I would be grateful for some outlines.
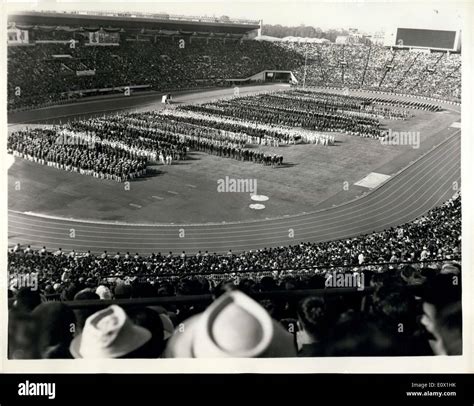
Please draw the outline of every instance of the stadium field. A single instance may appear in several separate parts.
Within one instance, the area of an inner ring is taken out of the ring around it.
[[[166,369],[173,358],[215,359],[215,367],[236,370],[235,358],[284,358],[292,362],[270,367],[318,372],[339,372],[348,366],[333,360],[365,360],[363,368],[376,372],[396,362],[438,356],[454,366],[465,354],[465,257],[465,181],[461,182],[461,138],[461,96],[466,64],[461,54],[460,8],[434,10],[424,7],[321,7],[298,17],[298,6],[281,13],[285,25],[297,16],[300,27],[267,24],[278,7],[238,7],[221,16],[205,12],[204,2],[191,17],[188,5],[181,14],[157,13],[150,3],[144,11],[122,7],[105,11],[69,10],[21,11],[7,15],[7,114],[6,165],[8,169],[7,335],[6,355],[13,371],[16,360],[33,359],[70,370],[69,361],[88,358],[104,372],[107,359],[151,361],[151,368]],[[410,14],[416,27],[420,17],[430,15],[430,25],[448,21],[454,26],[441,37],[438,28],[393,28]],[[243,367],[257,372],[258,362]],[[371,367],[370,359],[383,362]]]
[[[39,240],[47,242],[48,232],[54,232],[50,243],[54,246],[62,244],[55,224],[62,224],[68,229],[68,222],[63,223],[60,219],[86,220],[79,227],[91,228],[91,222],[103,222],[104,232],[97,236],[105,242],[101,245],[94,239],[93,248],[98,251],[104,246],[120,246],[118,241],[111,245],[106,229],[120,230],[130,224],[174,226],[181,225],[240,223],[259,221],[285,221],[291,229],[291,217],[297,215],[307,216],[318,210],[331,209],[356,199],[366,199],[372,190],[354,184],[372,172],[388,175],[392,180],[380,190],[389,189],[400,171],[421,157],[418,170],[428,169],[433,156],[447,150],[443,157],[450,157],[452,162],[459,162],[459,142],[454,139],[446,140],[458,131],[450,125],[459,119],[459,113],[454,106],[446,106],[442,112],[413,111],[415,116],[405,121],[382,121],[392,131],[420,131],[420,146],[417,150],[410,146],[385,146],[373,139],[337,134],[335,146],[307,145],[294,145],[279,147],[259,146],[264,152],[283,154],[285,165],[275,168],[226,159],[198,152],[192,153],[188,159],[169,166],[158,165],[152,166],[150,176],[131,182],[129,188],[124,184],[71,173],[17,159],[9,170],[10,242]],[[218,193],[217,182],[227,177],[233,179],[257,179],[257,194],[268,197],[262,210],[252,210],[249,205],[255,204],[249,193]],[[451,172],[433,177],[440,189],[435,188],[421,210],[403,212],[404,219],[410,220],[432,207],[428,202],[437,202],[440,196],[448,195],[451,185],[447,181],[445,186],[438,184],[442,180],[456,181],[459,168],[458,164],[450,168]],[[232,89],[178,95],[175,99],[177,103],[199,103],[232,95]],[[91,110],[102,111],[113,104],[110,99],[64,107],[69,115],[83,117],[94,114]],[[147,97],[142,105],[133,100],[129,109],[142,111],[160,107],[157,96],[152,103]],[[92,248],[85,238],[79,238],[73,243],[67,238],[62,245],[80,248]],[[396,222],[380,221],[364,222],[368,232]],[[246,236],[245,246],[253,248],[265,245],[265,240],[253,241]],[[219,239],[213,243],[206,242],[206,249],[215,250],[226,243]],[[165,249],[182,247],[170,237],[166,237]],[[54,120],[52,110],[48,109],[43,122],[50,123]],[[316,237],[322,239],[343,236],[337,228],[326,237]],[[242,88],[243,93],[269,89],[265,87]],[[439,172],[447,168],[440,162],[431,162]],[[14,124],[11,129],[45,124]],[[195,241],[191,248],[205,248],[200,242]],[[270,245],[281,242],[281,237],[269,240]],[[148,251],[146,244],[140,243],[142,252]],[[411,178],[407,180],[405,172],[406,187],[410,188]],[[419,176],[411,167],[412,177]],[[306,233],[301,239],[311,240]],[[431,166],[431,175],[437,174]],[[45,220],[49,226],[40,225]],[[192,243],[187,237],[186,244]]]

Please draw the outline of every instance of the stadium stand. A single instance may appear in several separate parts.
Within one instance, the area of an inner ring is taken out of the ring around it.
[[[233,41],[225,43],[218,39],[206,41],[195,40],[180,49],[178,39],[162,38],[158,43],[146,42],[126,42],[117,47],[87,47],[78,45],[72,50],[69,44],[38,44],[27,47],[9,47],[8,54],[9,83],[8,90],[10,109],[39,105],[49,102],[80,97],[81,92],[88,90],[119,87],[147,86],[151,89],[159,91],[197,88],[228,85],[225,79],[246,77],[265,69],[286,69],[286,60],[293,61],[294,55],[260,42],[248,40],[240,42]],[[17,87],[24,89],[20,96],[14,95]],[[78,76],[76,72],[94,72],[90,75]],[[82,70],[78,70],[73,64],[83,64]],[[60,54],[67,57],[53,57]]]
[[[461,59],[460,54],[448,54],[444,52],[433,52],[429,54],[412,52],[406,49],[392,49],[378,45],[349,45],[282,43],[278,45],[286,50],[292,51],[307,56],[306,75],[304,65],[300,64],[294,73],[298,80],[312,86],[329,86],[388,91],[396,93],[419,95],[458,101],[460,97],[460,73]],[[449,87],[448,83],[456,85]]]
[[[87,253],[39,250],[17,245],[8,253],[10,280],[10,342],[9,353],[11,358],[118,357],[122,356],[144,358],[197,356],[295,356],[299,350],[299,356],[401,355],[461,354],[459,309],[455,307],[460,300],[460,218],[461,198],[458,194],[446,203],[418,220],[384,232],[359,237],[349,240],[275,248],[222,256],[206,252],[193,255],[154,254],[147,258],[127,253],[94,255]],[[107,333],[98,321],[110,317],[117,320],[115,335],[121,331],[129,339],[122,345],[113,341],[101,349],[98,342],[85,346],[82,354],[78,335],[65,331],[72,319],[87,340]],[[218,339],[206,338],[210,345],[193,354],[192,344],[205,330],[195,318],[210,320],[221,319],[231,333]],[[25,345],[23,334],[44,324],[39,343]],[[191,323],[194,337],[181,337],[177,329],[180,323]],[[258,329],[267,329],[271,337],[265,345],[256,337]],[[20,281],[37,277],[37,288],[20,287]],[[240,346],[249,336],[236,333],[241,329],[253,337],[246,353]],[[168,338],[175,333],[165,346],[163,319],[168,323]],[[235,297],[235,288],[254,299]],[[115,353],[115,346],[127,348],[126,353]],[[422,332],[420,320],[430,333]],[[214,299],[218,300],[206,310],[206,305]],[[278,320],[277,328],[267,327]],[[137,325],[148,328],[133,331]],[[245,313],[238,303],[245,302]],[[151,338],[159,331],[159,337]]]
[[[286,42],[274,43],[249,39],[243,35],[193,32],[166,32],[159,30],[153,34],[144,29],[136,31],[111,27],[104,31],[116,35],[103,44],[90,44],[89,31],[79,26],[71,26],[69,31],[42,27],[32,30],[28,44],[8,47],[8,108],[14,110],[70,101],[88,95],[109,91],[122,92],[125,87],[133,88],[138,87],[162,91],[222,86],[229,86],[229,79],[244,79],[265,70],[292,70],[300,83],[316,86],[329,86],[389,91],[400,93],[421,95],[456,101],[460,100],[460,54],[443,52],[419,53],[399,48],[393,49],[379,45],[351,45]]]
[[[456,355],[462,354],[461,269],[461,198],[460,193],[416,220],[384,231],[341,240],[278,247],[220,255],[208,252],[155,253],[147,257],[127,252],[104,252],[100,255],[15,245],[8,252],[9,284],[8,355],[9,359],[239,357],[391,356]],[[309,90],[305,86],[363,89],[430,97],[459,102],[461,86],[461,54],[441,52],[424,53],[375,45],[353,45],[255,41],[245,34],[256,23],[193,17],[196,28],[205,23],[216,27],[209,31],[149,28],[157,22],[176,25],[177,16],[98,14],[110,25],[89,26],[67,15],[68,25],[9,24],[29,32],[28,42],[8,47],[8,109],[12,111],[72,102],[87,96],[145,90],[164,91],[230,86],[233,79],[244,79],[266,70],[292,71],[302,88],[179,107],[158,112],[129,113],[90,118],[44,128],[22,129],[9,134],[7,150],[16,156],[59,169],[122,182],[146,176],[149,162],[166,164],[185,159],[191,149],[228,158],[274,166],[283,165],[283,157],[250,150],[249,144],[279,145],[300,142],[334,145],[330,131],[378,139],[386,135],[380,120],[406,120],[417,110],[440,111],[437,105],[420,101],[398,101],[382,96],[349,96]],[[124,26],[114,26],[118,18],[128,20]],[[59,18],[59,14],[43,18]]]

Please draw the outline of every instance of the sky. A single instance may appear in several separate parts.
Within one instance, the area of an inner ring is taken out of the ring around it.
[[[431,1],[367,2],[363,0],[349,0],[342,3],[330,1],[296,1],[264,0],[250,1],[246,0],[182,1],[178,0],[168,1],[148,1],[144,2],[102,0],[93,2],[63,0],[59,1],[47,0],[40,2],[31,9],[50,9],[52,3],[57,9],[70,10],[99,10],[157,12],[163,12],[171,14],[219,16],[224,15],[235,18],[262,19],[265,24],[278,24],[292,26],[304,24],[310,26],[319,27],[324,30],[332,28],[357,28],[363,31],[372,32],[382,30],[387,31],[396,27],[440,29],[460,29],[462,25],[462,18],[466,13],[466,6],[470,2],[462,3],[450,1],[435,2]],[[28,10],[28,2],[24,2],[22,7]]]

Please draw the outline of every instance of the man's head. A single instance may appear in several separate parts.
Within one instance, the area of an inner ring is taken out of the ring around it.
[[[383,322],[387,324],[390,329],[394,332],[403,332],[411,335],[416,325],[417,309],[415,298],[409,292],[400,290],[392,291],[388,290],[382,294],[373,295],[373,306],[375,315]]]
[[[39,328],[38,343],[42,358],[61,358],[68,357],[68,347],[74,335],[76,320],[72,309],[60,302],[45,302],[35,308],[32,314],[37,320]]]
[[[114,291],[114,295],[115,299],[126,299],[130,298],[132,293],[132,289],[130,285],[124,283],[120,283],[115,286]]]
[[[348,312],[337,322],[328,338],[325,352],[327,356],[389,356],[398,355],[400,351],[399,344],[394,335],[387,331],[376,321],[363,318],[358,315]]]
[[[164,349],[165,342],[164,339],[164,328],[162,320],[159,313],[152,309],[147,307],[143,308],[132,308],[127,311],[127,315],[135,325],[140,326],[150,331],[152,335],[150,340],[141,347],[139,350],[126,356],[132,358],[140,356],[140,358],[159,358]]]
[[[8,359],[35,359],[40,358],[40,354],[37,339],[39,330],[36,318],[29,314],[14,309],[9,312],[8,323]]]
[[[310,339],[317,340],[326,332],[327,324],[327,317],[324,298],[316,297],[307,297],[299,302],[297,310],[297,314],[299,323]]]
[[[436,319],[443,310],[450,305],[461,301],[461,279],[459,275],[449,274],[439,274],[430,278],[429,278],[423,287],[422,296],[423,316],[421,320],[427,331],[436,336]]]
[[[41,297],[39,291],[31,289],[30,287],[22,287],[17,293],[15,302],[14,306],[17,310],[25,313],[29,313],[33,311],[41,302]]]
[[[84,325],[87,318],[93,314],[94,314],[97,309],[85,307],[83,308],[75,309],[73,310],[76,318],[76,332],[79,333],[82,329]],[[87,288],[78,292],[74,297],[74,301],[85,300],[100,300],[99,296],[91,289]]]
[[[449,355],[462,355],[462,305],[460,301],[447,306],[441,311],[436,319],[436,334],[440,337],[441,345],[444,354]]]

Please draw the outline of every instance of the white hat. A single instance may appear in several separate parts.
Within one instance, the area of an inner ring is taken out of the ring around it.
[[[144,328],[133,324],[122,308],[116,305],[113,305],[103,310],[96,312],[87,319],[81,334],[75,337],[70,344],[70,351],[74,358],[117,358],[127,354],[139,348],[147,342],[152,336],[151,332]]]
[[[110,289],[107,287],[103,285],[99,285],[96,290],[95,292],[99,297],[102,300],[110,300],[112,299],[112,295]]]
[[[459,275],[461,272],[460,268],[454,263],[452,262],[447,263],[443,264],[442,268],[440,272],[442,274],[450,274]]]
[[[296,356],[293,336],[284,329],[279,323],[272,319],[261,305],[241,292],[237,291],[232,291],[224,294],[209,306],[204,312],[189,319],[181,326],[169,340],[164,356],[168,358],[207,358],[230,357],[287,357]]]

